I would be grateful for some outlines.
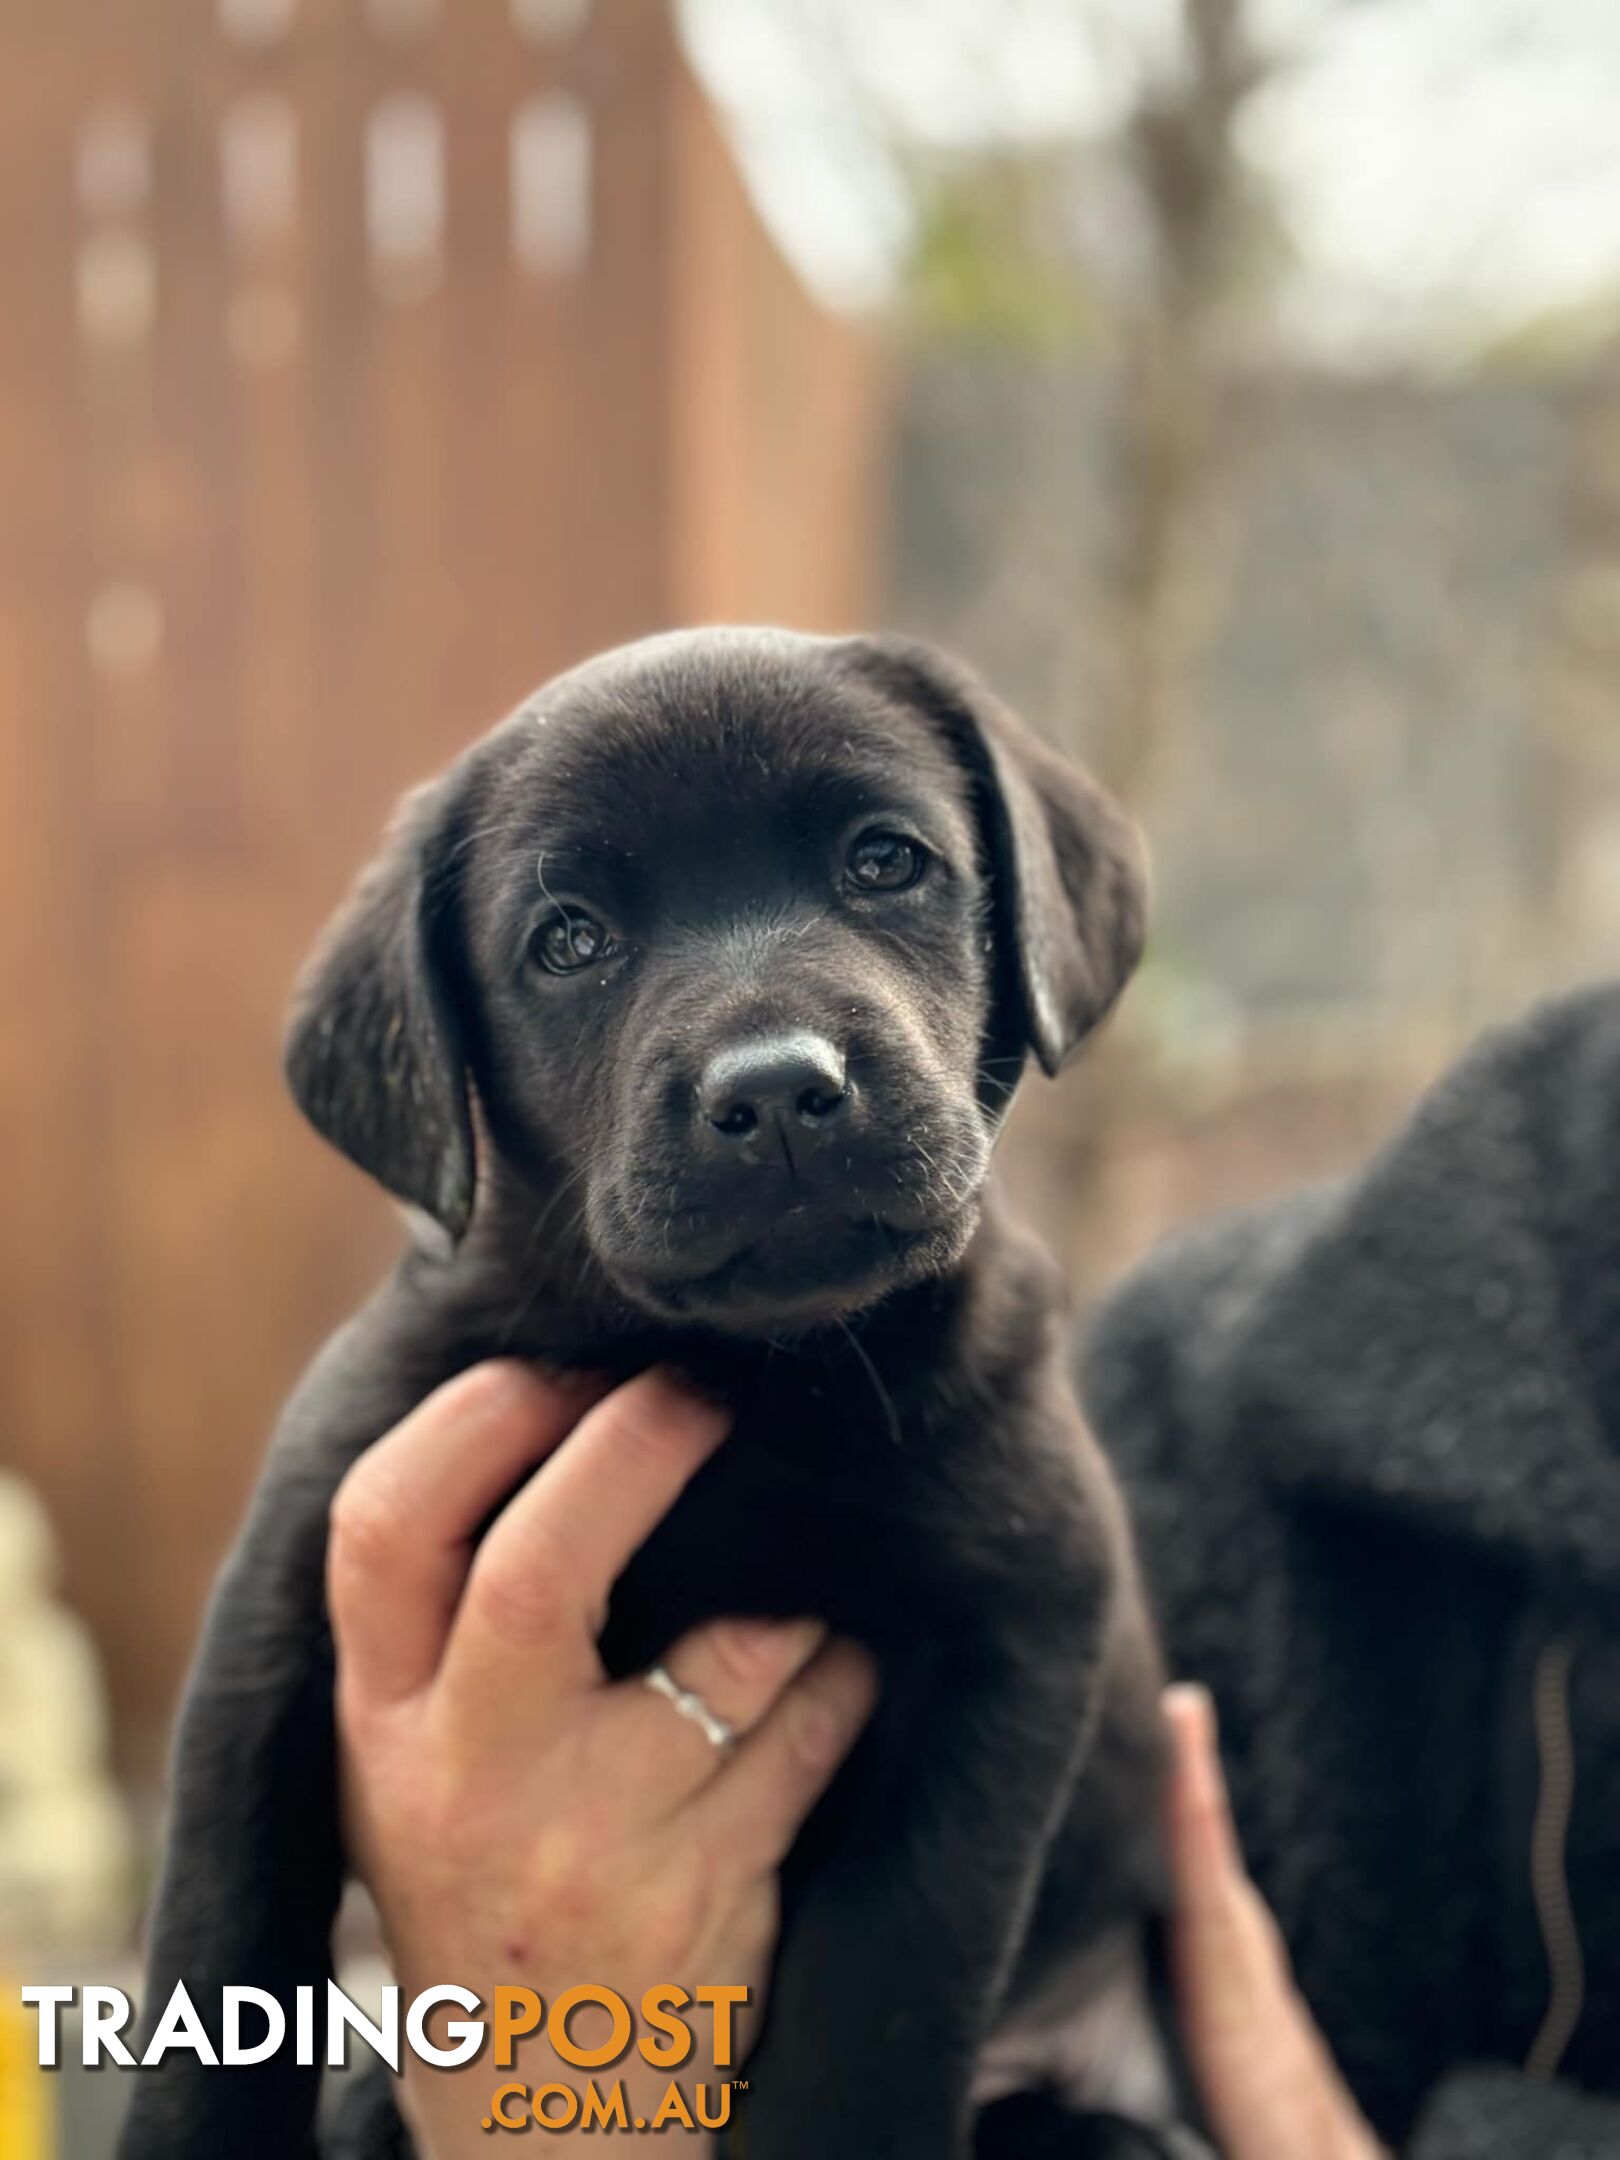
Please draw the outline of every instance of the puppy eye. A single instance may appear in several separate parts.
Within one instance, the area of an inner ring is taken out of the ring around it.
[[[851,884],[866,892],[894,892],[907,889],[919,881],[927,865],[928,853],[921,844],[899,833],[886,830],[875,830],[863,834],[851,848],[845,872]]]
[[[600,922],[579,910],[563,909],[552,916],[532,934],[529,949],[531,958],[548,972],[559,975],[575,972],[601,961],[612,953],[612,942],[605,928]]]

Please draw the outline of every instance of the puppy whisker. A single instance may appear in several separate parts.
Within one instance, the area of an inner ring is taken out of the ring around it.
[[[901,1422],[892,1397],[870,1356],[852,1329],[842,1317],[834,1315],[835,1323],[867,1374],[886,1421],[889,1437],[896,1449],[904,1449],[904,1438]]]

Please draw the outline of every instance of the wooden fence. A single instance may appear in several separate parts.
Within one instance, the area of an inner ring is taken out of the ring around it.
[[[828,627],[860,616],[868,585],[881,396],[865,340],[812,307],[765,239],[655,0],[0,0],[0,790],[0,1454],[38,1482],[64,1535],[71,1594],[93,1623],[111,1668],[124,1766],[149,1775],[207,1581],[237,1516],[277,1399],[393,1242],[388,1213],[298,1125],[277,1080],[278,1013],[296,960],[404,784],[431,769],[549,670],[605,642],[678,620],[759,615]]]

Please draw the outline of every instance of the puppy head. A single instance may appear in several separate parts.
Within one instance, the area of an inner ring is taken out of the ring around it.
[[[413,797],[306,972],[288,1036],[287,1068],[295,1097],[318,1129],[391,1191],[461,1237],[481,1188],[569,1199],[559,1213],[621,1295],[649,1314],[760,1336],[827,1323],[952,1265],[972,1235],[995,1127],[1029,1047],[1053,1073],[1116,998],[1141,948],[1144,891],[1132,831],[1106,799],[961,672],[926,648],[894,640],[817,640],[764,631],[708,631],[650,640],[596,660],[541,691],[437,783]]]

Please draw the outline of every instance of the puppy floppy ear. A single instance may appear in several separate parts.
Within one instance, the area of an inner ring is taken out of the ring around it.
[[[1095,781],[1044,743],[967,670],[925,644],[902,639],[855,640],[861,669],[890,694],[921,708],[944,734],[973,779],[994,897],[996,953],[1015,986],[1024,1039],[1051,1076],[1116,1001],[1140,958],[1145,935],[1147,884],[1143,845],[1133,823]]]
[[[294,1098],[315,1129],[395,1196],[425,1210],[458,1240],[471,1218],[475,1187],[475,1156],[463,1037],[452,989],[451,915],[452,795],[449,782],[439,781],[405,798],[379,857],[366,870],[310,958],[296,990],[284,1046],[284,1068]]]

